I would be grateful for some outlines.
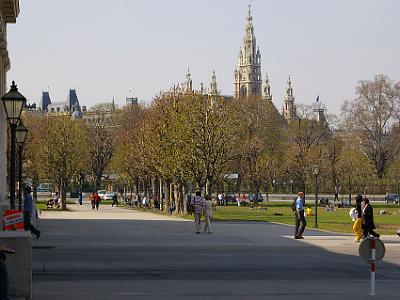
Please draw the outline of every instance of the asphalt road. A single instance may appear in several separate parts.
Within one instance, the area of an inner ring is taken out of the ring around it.
[[[120,208],[100,207],[100,211],[92,211],[86,203],[83,207],[74,206],[74,212],[43,213],[39,226],[42,230],[42,239],[33,241],[33,299],[224,299],[365,299],[370,294],[370,269],[368,264],[358,256],[358,245],[352,242],[352,236],[313,231],[306,231],[304,240],[293,240],[292,235],[293,227],[266,223],[213,223],[213,234],[195,235],[194,223]],[[400,238],[387,236],[382,238],[386,245],[386,257],[377,267],[376,299],[397,299],[400,274]]]

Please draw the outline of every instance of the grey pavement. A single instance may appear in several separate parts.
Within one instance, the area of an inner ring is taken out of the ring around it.
[[[334,234],[326,232],[306,230],[304,240],[294,240],[292,236],[293,227],[278,224],[243,222],[213,222],[213,234],[195,234],[193,222],[172,217],[122,208],[103,206],[97,211],[90,208],[87,202],[83,206],[71,205],[72,212],[42,212],[38,226],[42,229],[42,238],[33,241],[33,299],[234,299],[344,299],[364,299],[369,296],[370,280],[370,267],[358,254],[358,244],[353,243],[351,235]],[[397,299],[400,274],[400,239],[396,236],[383,236],[386,247],[386,257],[377,266],[376,299]]]

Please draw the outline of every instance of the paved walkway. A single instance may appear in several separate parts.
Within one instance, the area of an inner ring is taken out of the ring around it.
[[[68,211],[61,211],[53,210],[41,211],[40,215],[40,219],[88,219],[86,220],[95,219],[103,219],[136,220],[142,220],[185,221],[187,220],[182,219],[176,219],[178,218],[163,215],[159,215],[151,212],[146,212],[132,209],[128,209],[121,206],[101,205],[100,203],[99,209],[92,209],[91,205],[88,201],[84,201],[82,205],[77,204],[67,204]]]
[[[352,242],[353,236],[310,230],[306,230],[304,240],[294,240],[292,236],[293,228],[289,226],[269,223],[239,222],[213,222],[213,234],[194,234],[194,223],[171,217],[117,207],[101,206],[99,210],[92,210],[87,202],[83,205],[70,205],[71,212],[44,211],[38,224],[42,231],[42,238],[33,241],[33,289],[34,299],[86,299],[120,299],[173,300],[290,299],[365,299],[369,294],[369,266],[358,254],[358,245]],[[384,260],[377,265],[377,299],[397,299],[398,291],[397,284],[400,277],[400,239],[396,236],[383,236],[386,247],[386,255]]]

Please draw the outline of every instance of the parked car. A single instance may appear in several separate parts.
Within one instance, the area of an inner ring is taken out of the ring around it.
[[[113,200],[113,199],[116,194],[117,193],[112,191],[108,191],[104,194],[103,199],[106,200]]]
[[[102,199],[103,200],[105,195],[107,191],[105,190],[98,190],[97,193],[99,195],[100,199]]]
[[[386,196],[385,197],[385,201],[386,203],[390,203],[394,202],[395,203],[399,203],[399,194],[390,194]]]

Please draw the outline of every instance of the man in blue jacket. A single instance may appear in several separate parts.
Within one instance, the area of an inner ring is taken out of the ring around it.
[[[299,192],[295,204],[295,232],[294,238],[297,239],[303,239],[303,233],[307,224],[306,221],[304,214],[304,206],[305,202],[304,197],[304,192]],[[300,225],[301,222],[301,227]]]

